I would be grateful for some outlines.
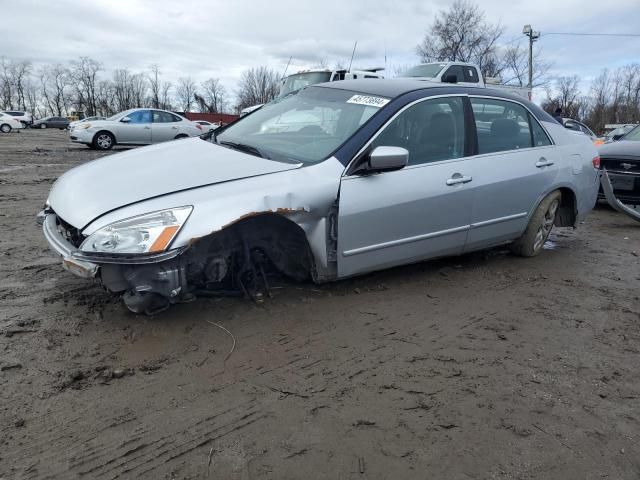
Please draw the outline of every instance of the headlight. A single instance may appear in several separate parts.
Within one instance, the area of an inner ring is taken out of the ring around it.
[[[81,129],[86,129],[91,128],[91,124],[87,123],[84,123],[79,125],[74,127],[74,128]]]
[[[164,251],[169,245],[189,216],[192,210],[193,206],[183,206],[142,215],[113,223],[94,232],[82,244],[80,249],[85,252],[118,253],[128,254],[155,253]]]

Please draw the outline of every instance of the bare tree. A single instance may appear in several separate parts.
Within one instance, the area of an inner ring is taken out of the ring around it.
[[[171,91],[173,87],[171,82],[164,82],[162,85],[160,92],[161,92],[160,97],[160,107],[167,110],[171,110],[172,108],[171,95]]]
[[[4,57],[0,57],[0,106],[4,109],[12,109],[13,107],[14,92],[11,72],[12,68],[11,62]]]
[[[502,74],[502,79],[504,83],[525,87],[528,83],[528,49],[516,44],[505,48],[502,54],[502,61],[503,65]],[[552,64],[543,60],[542,48],[536,48],[533,54],[533,87],[545,86],[548,83],[547,76]]]
[[[264,66],[247,69],[241,75],[237,97],[237,111],[250,106],[266,103],[271,100],[277,95],[279,84],[279,76],[275,71]]]
[[[191,77],[181,77],[178,82],[176,90],[176,96],[180,106],[183,112],[190,112],[195,100],[194,94],[196,93],[196,85]]]
[[[69,70],[60,63],[55,65],[46,65],[41,68],[38,75],[40,83],[40,89],[45,109],[53,115],[60,116],[67,112],[71,102],[71,78]]]
[[[160,104],[161,92],[162,87],[160,83],[160,73],[158,65],[155,64],[150,66],[149,80],[150,96],[150,100],[151,107],[156,108],[161,108]]]
[[[580,81],[579,76],[576,75],[572,76],[566,76],[558,77],[555,83],[555,95],[553,95],[551,90],[547,88],[547,98],[542,104],[543,109],[552,114],[557,108],[561,108],[563,116],[580,120],[585,115],[586,103],[585,99],[582,95],[579,87]]]
[[[227,99],[226,90],[219,79],[215,78],[210,78],[201,84],[202,92],[202,97],[205,103],[206,112],[217,113],[222,113],[226,107]]]
[[[75,88],[76,98],[76,105],[79,110],[86,110],[87,115],[95,115],[97,110],[96,99],[96,87],[98,72],[103,69],[100,63],[88,57],[80,57],[80,59],[71,62]]]
[[[456,0],[448,10],[439,12],[424,39],[417,47],[417,53],[424,62],[437,61],[457,61],[477,63],[484,75],[494,76],[500,74],[502,67],[497,49],[497,43],[503,32],[504,28],[499,24],[493,24],[486,21],[485,16],[478,6],[467,0]]]

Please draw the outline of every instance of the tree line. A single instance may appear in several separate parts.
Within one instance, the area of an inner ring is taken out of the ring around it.
[[[66,63],[48,64],[35,68],[29,60],[12,61],[2,57],[0,61],[0,110],[29,110],[36,118],[48,116],[69,116],[73,111],[84,112],[87,116],[97,115],[108,116],[130,108],[145,107],[190,112],[224,113],[258,103],[264,103],[274,97],[277,92],[279,77],[274,71],[266,67],[251,68],[242,73],[239,85],[238,103],[233,106],[227,91],[218,78],[210,78],[198,84],[189,76],[179,78],[175,84],[163,79],[160,69],[157,65],[151,65],[146,71],[134,72],[126,68],[118,68],[108,74],[101,63],[89,57],[81,57]]]

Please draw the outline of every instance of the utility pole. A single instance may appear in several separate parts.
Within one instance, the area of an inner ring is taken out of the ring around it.
[[[525,25],[523,28],[523,34],[529,37],[529,51],[528,88],[532,89],[533,71],[533,44],[540,36],[540,32],[533,31],[531,25]]]

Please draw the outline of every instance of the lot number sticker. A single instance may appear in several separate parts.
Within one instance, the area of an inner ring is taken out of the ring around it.
[[[387,104],[390,100],[385,98],[372,96],[362,95],[355,95],[347,100],[347,103],[363,105],[375,107],[380,108]]]

